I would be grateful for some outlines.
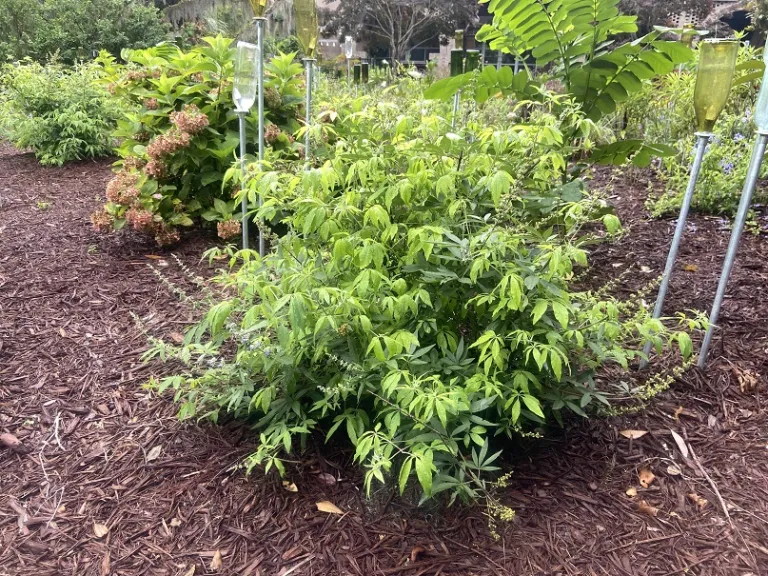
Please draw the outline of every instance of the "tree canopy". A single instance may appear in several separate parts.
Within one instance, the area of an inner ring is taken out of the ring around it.
[[[456,0],[449,2],[442,0],[340,0],[337,8],[333,11],[327,10],[322,15],[325,34],[351,35],[358,37],[372,35],[389,47],[391,57],[398,60],[404,59],[409,50],[422,44],[437,35],[451,33],[457,29],[463,29],[476,20],[478,8],[477,0]]]

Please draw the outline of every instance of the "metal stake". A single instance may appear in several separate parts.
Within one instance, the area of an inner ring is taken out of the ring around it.
[[[738,210],[731,235],[712,310],[710,315],[708,329],[701,347],[698,363],[699,368],[705,368],[707,356],[724,297],[728,280],[731,273],[755,187],[759,175],[762,162],[768,142],[768,131],[758,130],[758,136],[753,149],[753,153],[742,193]]]
[[[239,119],[240,145],[241,190],[242,195],[243,194],[241,207],[242,209],[242,238],[243,250],[248,249],[249,245],[249,240],[248,221],[247,217],[248,207],[247,196],[244,192],[246,165],[245,157],[246,153],[246,116],[247,112],[241,111],[236,111]]]
[[[663,276],[653,314],[654,319],[660,318],[662,314],[664,301],[668,288],[680,244],[685,230],[687,217],[708,141],[712,133],[696,132],[697,141],[695,151],[695,157],[690,176],[688,185],[681,208]],[[652,347],[652,342],[647,342],[643,351],[647,357]],[[640,368],[645,368],[648,364],[648,359],[641,360]]]
[[[258,150],[259,168],[261,169],[265,154],[265,145],[264,136],[265,132],[264,111],[264,26],[267,18],[255,18],[257,26],[257,44],[259,49],[258,76]],[[266,253],[266,245],[262,227],[260,224],[259,229],[259,252],[260,256],[264,257]],[[263,200],[260,194],[258,202],[260,208],[263,204]]]
[[[515,57],[514,73],[515,75],[518,74],[519,71],[520,61],[518,56]]]
[[[350,59],[347,59],[347,82],[348,90],[351,86],[351,68]]]
[[[497,59],[496,68],[497,72],[501,69],[502,65],[502,60],[503,56],[501,50],[499,50],[497,55]]]
[[[312,86],[313,78],[313,65],[316,60],[307,58],[302,61],[305,63],[306,73],[306,101],[305,105],[306,109],[306,116],[305,121],[306,125],[305,142],[305,160],[309,163],[310,155],[310,139],[311,117]]]

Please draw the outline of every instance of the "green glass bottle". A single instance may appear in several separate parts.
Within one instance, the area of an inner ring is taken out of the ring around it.
[[[299,43],[306,58],[312,59],[316,58],[317,50],[317,44],[319,33],[319,24],[316,4],[314,0],[294,0],[295,19],[296,33]]]
[[[464,51],[459,49],[451,49],[450,75],[453,77],[463,74],[464,62]]]
[[[369,63],[365,62],[361,64],[361,82],[366,85],[369,81]]]
[[[694,106],[696,117],[697,130],[701,132],[711,132],[728,99],[734,76],[736,61],[739,49],[739,42],[735,40],[707,40],[700,43],[700,53],[694,97]]]
[[[476,50],[467,50],[466,55],[465,72],[469,72],[478,69],[480,66],[480,51]]]
[[[361,64],[355,64],[353,68],[353,75],[354,83],[356,84],[360,84],[361,80]]]

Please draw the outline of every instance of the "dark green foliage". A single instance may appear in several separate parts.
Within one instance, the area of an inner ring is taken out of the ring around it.
[[[551,76],[562,82],[563,90],[578,102],[587,118],[596,121],[616,111],[618,106],[643,88],[643,82],[672,71],[676,64],[690,61],[692,51],[680,43],[660,40],[661,32],[653,32],[630,43],[615,45],[613,41],[617,35],[636,32],[636,17],[619,15],[618,0],[490,0],[489,10],[493,15],[493,22],[482,27],[477,36],[479,40],[488,42],[491,48],[520,56],[531,54],[539,66],[551,66]],[[497,74],[495,68],[488,66],[479,74],[468,74],[436,83],[426,95],[433,98],[446,98],[472,85],[474,98],[481,103],[498,94],[515,94],[522,98],[536,97],[534,88],[541,83],[525,69],[513,78],[511,71],[503,69]],[[611,158],[625,161],[639,151],[639,165],[647,165],[648,149],[642,150],[642,141],[618,143],[623,149],[615,151],[608,146],[598,155],[601,161]]]
[[[29,56],[38,60],[44,60],[54,54],[66,62],[92,58],[94,51],[106,50],[113,54],[119,54],[122,49],[148,47],[166,39],[168,26],[162,21],[160,12],[154,7],[138,0],[0,0],[0,53],[4,51],[14,60]],[[7,14],[9,26],[5,25]]]

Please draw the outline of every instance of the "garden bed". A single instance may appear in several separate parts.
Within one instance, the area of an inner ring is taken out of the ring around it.
[[[514,522],[497,527],[502,539],[492,540],[483,507],[420,508],[382,488],[368,501],[361,492],[362,473],[351,465],[351,453],[317,446],[287,470],[288,491],[277,477],[246,477],[231,467],[253,450],[253,433],[246,425],[198,426],[177,422],[173,405],[140,387],[157,367],[139,361],[147,342],[130,313],[137,314],[151,334],[174,339],[196,315],[165,288],[149,264],[188,292],[196,289],[172,255],[204,275],[211,272],[198,259],[213,238],[189,238],[171,252],[137,238],[94,233],[88,219],[111,176],[109,162],[83,162],[60,168],[41,168],[31,155],[0,148],[0,433],[13,434],[23,445],[17,452],[0,447],[0,575],[208,574],[269,575],[395,574],[526,575],[573,574],[768,574],[768,415],[763,405],[768,375],[768,244],[765,238],[746,235],[721,317],[725,337],[715,340],[707,373],[691,370],[642,415],[575,423],[549,441],[532,444],[507,461],[514,473],[500,499],[517,510]],[[674,225],[670,220],[649,221],[643,208],[647,173],[631,185],[599,172],[597,182],[608,185],[628,233],[620,243],[600,246],[593,256],[598,276],[608,281],[630,266],[617,292],[629,295],[661,272]],[[730,231],[719,219],[693,217],[682,246],[665,311],[710,308]],[[687,439],[695,453],[683,459],[670,430]],[[638,471],[649,467],[657,478],[647,489],[639,486]],[[331,501],[344,515],[319,513],[316,502]],[[649,431],[632,442],[618,433],[623,430]]]

